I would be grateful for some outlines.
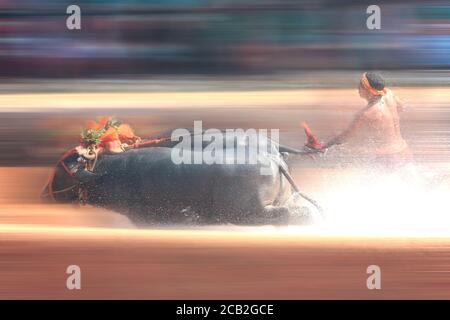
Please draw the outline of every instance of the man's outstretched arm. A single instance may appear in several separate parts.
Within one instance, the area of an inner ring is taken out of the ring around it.
[[[307,142],[305,146],[315,150],[324,150],[332,146],[341,144],[345,142],[348,138],[356,134],[358,130],[364,121],[363,116],[364,112],[359,112],[353,119],[346,129],[336,136],[334,137],[324,144],[320,144],[315,136],[311,132],[310,128],[305,124],[303,124],[307,138]]]
[[[355,116],[355,117],[348,126],[348,127],[339,134],[331,139],[322,146],[323,149],[326,149],[332,146],[337,145],[343,144],[348,138],[355,135],[360,127],[363,121],[363,117],[361,113]]]

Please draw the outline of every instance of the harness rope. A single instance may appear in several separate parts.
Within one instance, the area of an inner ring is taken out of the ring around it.
[[[75,148],[73,148],[63,154],[60,158],[56,164],[55,168],[51,174],[48,181],[47,185],[48,193],[53,201],[56,201],[54,194],[57,192],[60,193],[60,191],[56,191],[56,192],[53,190],[53,184],[56,173],[57,168],[60,164],[64,162],[65,159],[77,153],[77,152]],[[65,164],[61,167],[72,177],[73,177],[73,175],[70,171]]]

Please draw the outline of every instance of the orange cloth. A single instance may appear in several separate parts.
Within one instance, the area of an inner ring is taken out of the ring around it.
[[[100,141],[101,143],[105,142],[109,142],[117,140],[120,140],[118,130],[112,127],[111,127],[107,129],[100,138]]]
[[[99,130],[104,128],[108,121],[108,117],[103,117],[98,121],[100,122],[96,122],[92,120],[89,120],[86,124],[86,128],[89,129]]]
[[[134,142],[139,139],[134,133],[130,126],[125,124],[121,124],[117,129],[112,127],[108,128],[104,134],[100,138],[100,143],[103,148],[110,152],[117,153],[124,151],[121,144],[130,141]]]
[[[138,138],[134,133],[130,126],[126,124],[121,124],[118,129],[118,133],[119,139],[123,142],[131,140],[134,141],[138,139]]]
[[[322,148],[322,145],[318,140],[309,127],[306,123],[302,123],[302,125],[304,129],[305,134],[307,138],[307,143],[304,145],[306,146],[313,149],[317,150]]]
[[[106,131],[100,138],[100,146],[106,150],[108,152],[115,153],[119,153],[123,151],[122,146],[122,144],[119,138],[119,134],[117,129],[111,127],[106,130]]]
[[[372,95],[377,96],[384,96],[386,93],[386,89],[380,90],[378,90],[372,87],[369,82],[366,73],[364,73],[361,79],[361,82],[364,88],[369,91]]]
[[[128,124],[122,124],[118,127],[109,127],[102,135],[99,140],[99,146],[110,152],[116,153],[123,152],[122,143],[128,142],[135,142],[141,138],[135,135],[132,129]],[[109,119],[108,117],[102,117],[98,122],[91,120],[86,123],[86,129],[100,130],[104,129],[108,123]]]

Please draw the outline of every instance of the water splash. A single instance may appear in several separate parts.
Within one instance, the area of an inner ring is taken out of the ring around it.
[[[418,236],[441,237],[450,236],[450,181],[437,183],[439,176],[429,170],[411,164],[395,172],[385,172],[377,170],[366,171],[362,174],[345,179],[338,184],[330,186],[321,194],[320,203],[326,208],[327,216],[326,221],[321,225],[317,227],[317,231],[328,233],[348,235],[404,236]]]

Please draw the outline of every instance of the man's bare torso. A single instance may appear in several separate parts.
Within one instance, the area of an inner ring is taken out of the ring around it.
[[[358,144],[361,148],[363,153],[379,155],[386,155],[400,153],[406,149],[407,145],[401,134],[398,113],[403,107],[401,101],[397,98],[391,90],[387,90],[386,94],[368,105],[366,109],[360,113],[358,121],[357,132],[352,137],[358,140]]]

